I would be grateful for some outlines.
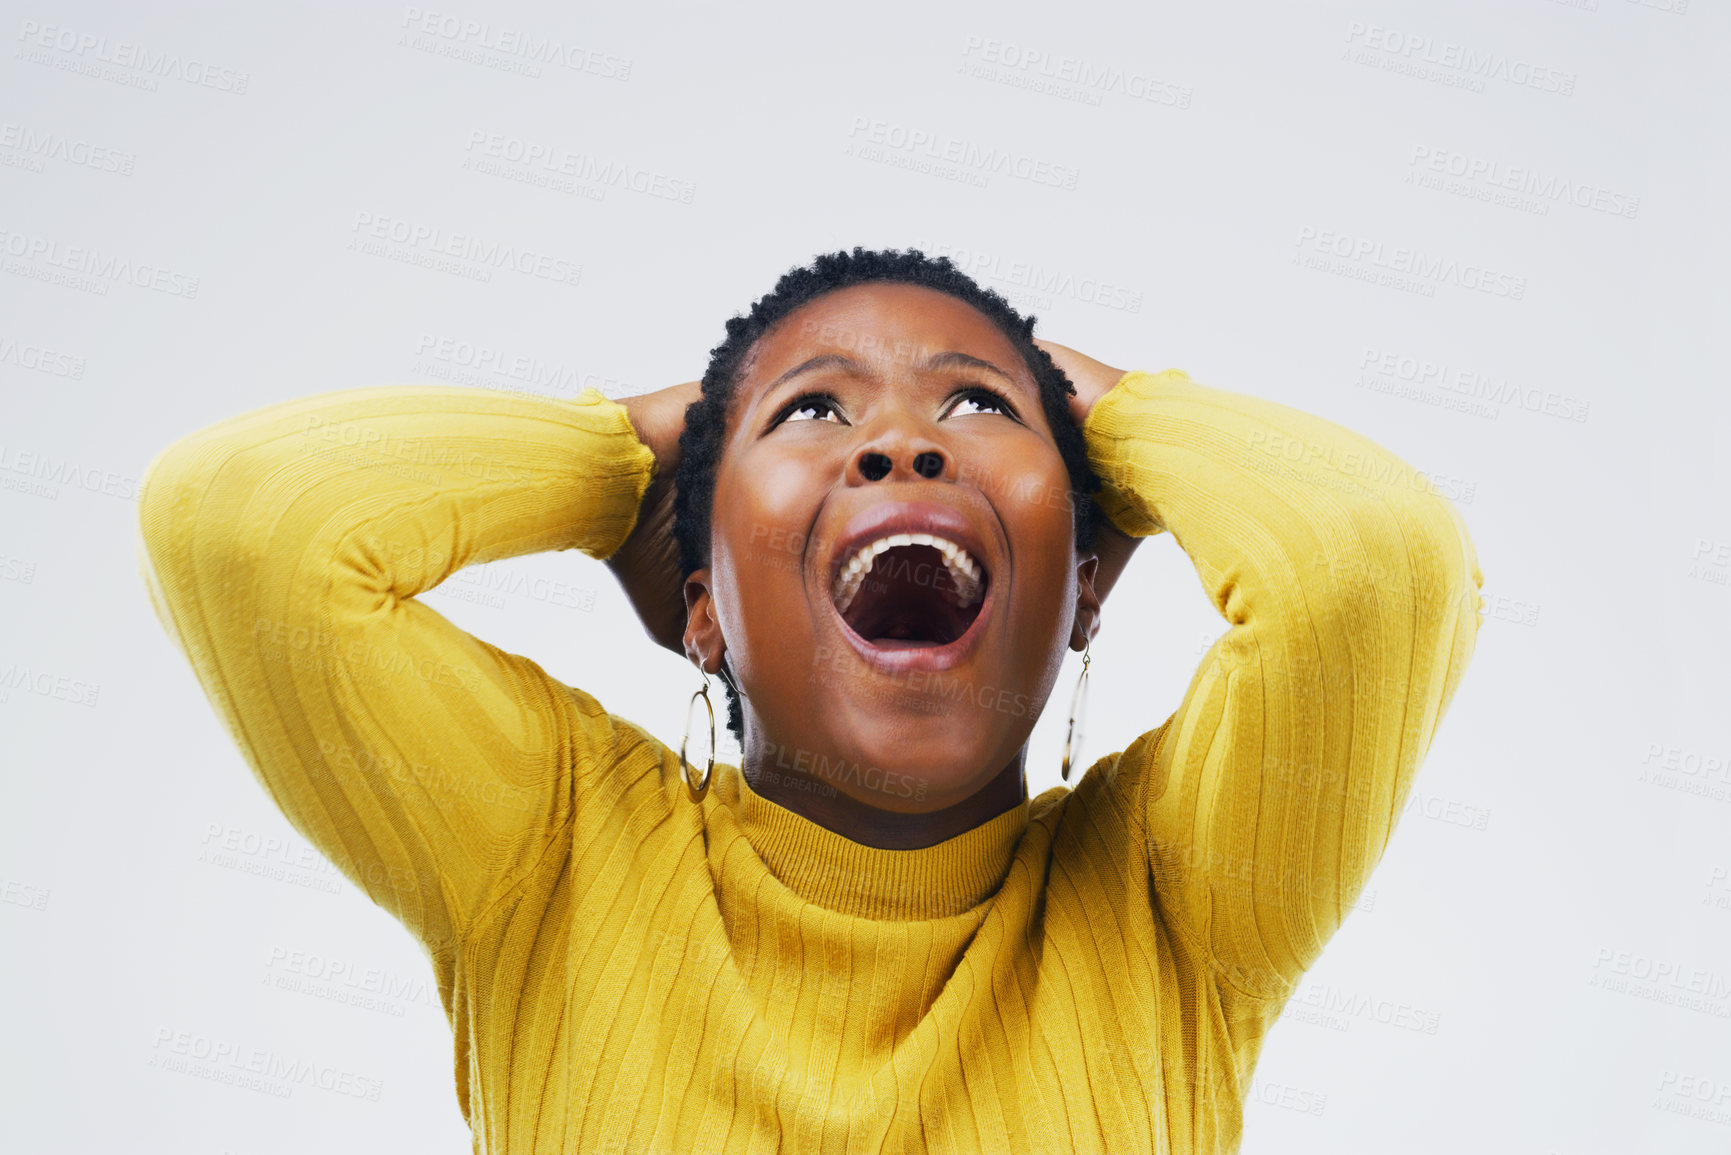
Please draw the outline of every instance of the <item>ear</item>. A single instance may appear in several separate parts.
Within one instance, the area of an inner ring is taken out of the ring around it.
[[[725,654],[726,647],[714,609],[714,602],[710,588],[711,572],[707,566],[693,571],[684,583],[683,593],[687,614],[687,622],[683,637],[685,655],[707,675],[718,672]]]
[[[1077,570],[1078,596],[1069,649],[1082,652],[1089,640],[1099,632],[1101,615],[1101,602],[1095,587],[1099,564],[1099,556],[1091,552],[1079,555]]]

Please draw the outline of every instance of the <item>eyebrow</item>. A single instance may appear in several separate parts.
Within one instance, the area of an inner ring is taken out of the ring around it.
[[[857,375],[867,375],[870,371],[865,365],[843,354],[829,353],[813,357],[786,371],[767,386],[762,394],[766,396],[791,379],[804,373],[825,368],[840,368]],[[965,353],[951,350],[934,354],[915,367],[920,370],[947,368],[971,368],[985,370],[1013,383],[1015,379],[1008,373],[992,363]]]

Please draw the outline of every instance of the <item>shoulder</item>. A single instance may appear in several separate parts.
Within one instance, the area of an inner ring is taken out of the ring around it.
[[[645,806],[664,811],[684,798],[684,785],[679,773],[679,753],[635,721],[609,711],[596,697],[578,688],[561,684],[558,688],[565,716],[571,721],[566,739],[577,784],[579,810],[594,813],[623,806],[635,810]],[[700,748],[707,739],[697,738]]]
[[[1082,844],[1107,844],[1115,858],[1139,865],[1145,862],[1143,848],[1146,783],[1167,726],[1141,735],[1125,749],[1099,757],[1069,786],[1054,786],[1030,802],[1030,821],[1045,824],[1057,835],[1066,830]]]

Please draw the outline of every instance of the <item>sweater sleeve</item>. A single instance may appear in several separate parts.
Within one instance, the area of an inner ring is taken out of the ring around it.
[[[1284,1002],[1342,921],[1386,847],[1416,771],[1472,653],[1479,623],[1481,576],[1472,544],[1457,510],[1410,466],[1361,436],[1285,406],[1195,384],[1182,371],[1131,372],[1094,405],[1085,426],[1091,456],[1105,483],[1100,502],[1116,526],[1132,537],[1170,531],[1230,627],[1205,656],[1176,714],[1125,750],[1117,770],[1144,838],[1157,914],[1199,953],[1226,994]]]
[[[415,598],[466,565],[546,550],[574,548],[603,559],[628,536],[654,469],[654,455],[637,438],[624,408],[591,389],[568,401],[453,387],[386,386],[323,394],[246,413],[190,434],[158,454],[147,467],[140,498],[140,563],[154,607],[264,788],[296,829],[429,948],[447,947],[534,860],[570,815],[579,774],[608,757],[615,743],[611,719],[592,697],[557,682],[533,662],[479,641]]]

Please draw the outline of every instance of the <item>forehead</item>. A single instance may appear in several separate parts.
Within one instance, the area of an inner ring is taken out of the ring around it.
[[[781,373],[811,357],[827,353],[842,353],[891,378],[933,352],[961,351],[988,361],[1032,385],[1032,377],[1012,342],[984,313],[954,296],[921,286],[895,283],[867,283],[829,292],[793,311],[757,341],[741,370],[737,400],[743,407]]]

